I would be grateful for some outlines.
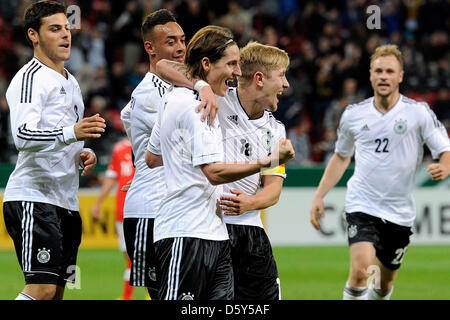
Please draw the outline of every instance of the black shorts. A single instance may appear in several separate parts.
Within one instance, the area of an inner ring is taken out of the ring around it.
[[[227,224],[228,231],[231,245],[231,253],[234,277],[234,284],[235,300],[281,300],[279,275],[269,239],[263,228],[255,226]]]
[[[154,218],[125,218],[123,223],[125,242],[128,255],[132,264],[130,275],[130,285],[137,287],[147,287],[150,295],[152,299],[157,300],[158,296],[159,284],[156,269],[156,260],[153,239]]]
[[[346,213],[348,237],[349,245],[359,242],[369,242],[373,244],[376,250],[376,255],[383,265],[391,270],[395,270],[399,268],[406,252],[412,233],[411,227],[402,226],[361,212]]]
[[[45,203],[21,201],[12,201],[3,203],[3,210],[6,229],[14,242],[17,257],[24,274],[26,284],[55,284],[64,287],[66,282],[75,283],[76,260],[79,246],[81,242],[82,228],[81,218],[78,211],[73,211]]]
[[[180,237],[178,238],[167,238],[155,242],[155,247],[160,269],[157,273],[161,275],[160,291],[159,292],[161,299],[168,300],[233,300],[233,274],[231,262],[229,240],[221,241],[206,240],[197,238]]]

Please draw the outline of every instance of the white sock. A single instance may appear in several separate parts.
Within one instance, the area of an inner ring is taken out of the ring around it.
[[[16,300],[36,300],[36,299],[27,294],[26,294],[22,292],[16,297],[15,301]]]
[[[372,286],[370,286],[368,290],[367,299],[370,300],[390,300],[394,287],[393,286],[388,294],[384,296],[380,295],[380,293]]]
[[[367,300],[367,287],[353,287],[346,283],[344,290],[343,296],[343,300]]]
[[[131,270],[132,269],[128,268],[124,271],[124,281],[128,281],[130,280],[130,276]]]

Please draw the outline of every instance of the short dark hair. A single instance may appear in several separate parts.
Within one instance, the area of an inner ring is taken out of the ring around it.
[[[67,9],[65,5],[59,2],[50,0],[46,0],[33,3],[27,7],[25,11],[24,18],[24,31],[26,35],[27,40],[31,43],[31,41],[28,36],[28,29],[31,28],[35,30],[39,33],[40,28],[42,24],[42,18],[55,14],[60,13],[66,14]]]
[[[225,49],[232,45],[237,43],[233,40],[233,34],[230,29],[213,25],[209,25],[199,30],[192,38],[187,45],[185,57],[184,61],[187,68],[188,74],[195,78],[206,79],[206,74],[201,62],[204,57],[207,57],[211,63],[214,63],[222,58],[225,54]]]
[[[175,17],[173,13],[166,9],[161,9],[156,11],[155,11],[147,15],[144,20],[141,27],[141,33],[143,41],[147,41],[150,36],[153,30],[156,25],[163,25],[169,22],[177,22]]]

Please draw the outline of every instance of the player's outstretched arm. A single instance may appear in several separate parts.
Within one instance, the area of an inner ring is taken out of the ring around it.
[[[90,138],[101,138],[101,133],[105,132],[106,125],[104,119],[98,114],[97,114],[90,117],[86,117],[81,120],[74,126],[74,130],[77,141],[81,141]]]
[[[163,59],[157,62],[156,67],[157,72],[167,81],[175,85],[187,87],[191,89],[197,89],[201,101],[200,105],[196,109],[197,112],[204,110],[201,117],[201,122],[208,118],[209,120],[208,124],[212,125],[218,111],[218,103],[215,95],[209,85],[202,85],[198,88],[194,87],[199,79],[194,79],[187,73],[185,65],[179,62]]]
[[[250,162],[228,163],[220,163],[218,162],[202,165],[201,169],[211,184],[216,185],[232,182],[246,177],[259,172],[262,168],[271,168],[286,163],[295,157],[295,152],[289,139],[281,139],[277,144],[272,154],[265,158]]]
[[[330,160],[325,170],[315,194],[310,211],[310,220],[313,226],[318,230],[320,229],[319,213],[322,218],[324,215],[324,204],[323,200],[326,195],[339,181],[342,177],[345,171],[350,163],[351,159],[350,157],[343,157],[337,153],[335,153]]]
[[[450,151],[444,152],[440,155],[440,159],[439,163],[433,163],[429,165],[428,164],[427,170],[430,174],[432,178],[432,180],[443,180],[447,178],[449,176],[450,172],[450,152],[448,152]]]
[[[220,199],[221,208],[225,213],[225,215],[239,215],[251,210],[258,210],[265,209],[276,204],[278,202],[281,192],[284,179],[283,177],[274,175],[266,175],[264,178],[264,188],[256,194],[251,196],[247,195],[244,191],[236,189],[232,189],[229,191],[237,196],[229,196],[223,195]]]

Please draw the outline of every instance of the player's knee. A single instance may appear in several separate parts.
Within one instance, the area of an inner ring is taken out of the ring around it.
[[[358,284],[361,285],[365,284],[368,278],[367,269],[365,266],[359,266],[357,267],[352,269],[350,276],[352,278],[353,282]]]

